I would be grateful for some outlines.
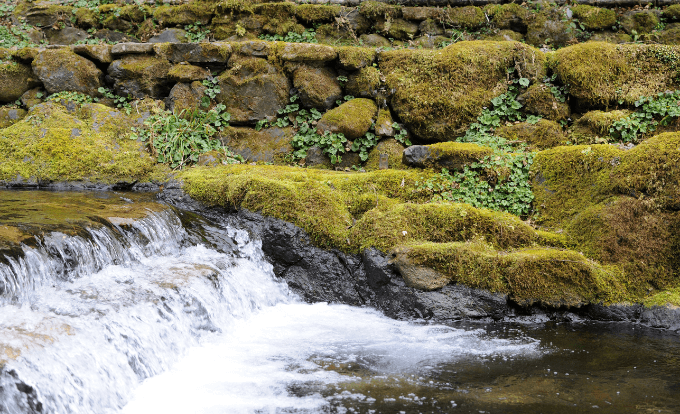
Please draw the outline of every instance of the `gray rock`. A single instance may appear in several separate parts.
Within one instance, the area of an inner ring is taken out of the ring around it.
[[[509,313],[508,299],[507,295],[491,293],[487,291],[478,289],[474,289],[461,285],[448,285],[437,291],[429,292],[424,292],[416,291],[416,295],[426,308],[430,310],[436,319],[442,321],[448,321],[490,318],[497,320],[501,319]]]
[[[336,101],[342,97],[342,90],[337,80],[337,74],[331,70],[326,68],[317,68],[306,66],[302,66],[294,71],[293,80],[293,85],[298,91],[302,105],[307,108],[316,108],[322,110],[327,110],[333,107]]]
[[[391,47],[391,42],[384,37],[380,35],[376,34],[364,34],[359,37],[359,39],[364,46],[373,47]]]
[[[147,43],[183,43],[187,42],[186,31],[178,28],[168,28],[159,34],[148,39]]]
[[[154,47],[156,54],[164,57],[173,62],[206,63],[224,63],[228,61],[232,51],[231,45],[224,43],[176,43],[167,45],[158,45]]]
[[[309,167],[320,166],[324,166],[330,169],[332,166],[330,158],[324,154],[321,148],[317,146],[313,146],[307,150],[305,161],[305,165]]]
[[[145,97],[160,98],[166,95],[169,89],[168,73],[171,66],[167,60],[157,57],[141,55],[131,55],[115,61],[108,67],[108,77],[114,81],[114,88],[119,95],[124,96],[129,95],[136,99],[141,99]]]
[[[76,43],[79,41],[89,38],[89,35],[85,31],[72,27],[66,27],[66,28],[59,30],[50,29],[45,31],[45,35],[50,45],[71,45]]]
[[[32,64],[33,71],[43,83],[46,90],[51,94],[63,91],[71,91],[83,93],[92,96],[101,96],[97,89],[102,86],[103,75],[93,62],[81,56],[77,55],[68,48],[45,50],[40,52]]]
[[[72,50],[76,53],[85,57],[96,60],[101,63],[110,63],[114,60],[111,51],[112,45],[91,45],[81,44],[72,46]]]
[[[366,32],[371,28],[372,22],[361,14],[358,8],[350,8],[348,13],[345,9],[341,14],[341,18],[345,20],[350,29],[357,35],[362,34]]]
[[[153,52],[153,44],[145,43],[119,43],[112,46],[110,52],[112,55],[135,54],[149,54]]]
[[[643,308],[640,315],[640,322],[644,325],[656,328],[661,328],[676,331],[680,331],[680,308],[675,308],[663,306],[654,306],[650,308]]]
[[[462,170],[464,166],[474,162],[478,162],[486,156],[490,155],[494,152],[490,148],[479,146],[474,144],[454,143],[441,143],[443,144],[425,145],[414,145],[405,149],[403,153],[403,163],[410,166],[421,168],[433,168],[437,169],[446,168],[452,170]]]
[[[35,88],[27,91],[22,95],[20,99],[23,106],[29,109],[35,105],[42,103],[44,99],[47,95],[47,93],[44,89],[39,87],[40,88]]]
[[[93,36],[94,38],[101,39],[111,42],[116,43],[126,42],[127,43],[140,43],[140,41],[134,37],[123,33],[107,29],[103,29],[94,33]]]
[[[178,83],[173,86],[167,99],[167,106],[169,110],[177,114],[183,113],[188,116],[198,109],[206,109],[201,106],[203,96],[206,88],[201,82],[196,81],[191,83]]]

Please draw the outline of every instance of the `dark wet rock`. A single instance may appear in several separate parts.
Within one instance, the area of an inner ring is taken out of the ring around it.
[[[616,321],[621,322],[637,320],[643,308],[641,305],[625,305],[615,304],[607,306],[600,304],[591,304],[583,308],[582,314],[592,320],[599,321]]]
[[[433,315],[437,320],[446,321],[491,318],[498,321],[509,313],[507,295],[491,293],[487,291],[478,289],[474,289],[461,285],[456,284],[444,286],[442,289],[430,292],[417,292],[416,295],[423,304],[432,311]]]
[[[130,95],[134,98],[139,99],[147,97],[160,98],[167,94],[169,87],[168,73],[171,67],[170,63],[167,60],[156,57],[141,55],[131,55],[115,61],[108,67],[108,78],[114,81],[114,88],[119,95],[124,96]]]
[[[201,109],[206,109],[201,106],[203,96],[206,89],[201,82],[196,81],[191,83],[177,83],[171,90],[167,102],[168,109],[177,114],[183,113],[185,116],[189,116],[195,111]]]
[[[123,42],[132,43],[141,43],[138,39],[130,35],[123,33],[107,29],[103,29],[94,33],[92,37],[114,43],[119,43]]]
[[[434,168],[438,169],[445,168],[452,170],[462,170],[464,166],[480,161],[485,157],[491,155],[493,151],[489,148],[480,146],[475,144],[451,142],[428,145],[414,145],[409,147],[404,150],[403,159],[404,164],[420,168]]]
[[[76,54],[68,48],[47,50],[40,52],[32,64],[33,71],[42,82],[47,92],[51,94],[63,91],[71,91],[83,93],[92,96],[99,96],[98,88],[102,86],[103,74],[94,63],[83,57]]]
[[[111,51],[112,45],[89,45],[81,44],[72,46],[72,50],[77,54],[81,55],[88,58],[93,59],[101,63],[110,63],[114,60]]]
[[[173,43],[171,44],[159,44],[154,47],[155,53],[173,62],[206,63],[223,63],[227,62],[232,52],[231,45],[218,43]]]
[[[680,331],[680,309],[676,308],[656,306],[649,308],[645,308],[641,311],[640,318],[640,323],[646,326],[671,330],[676,331]]]
[[[306,166],[310,167],[319,166],[323,166],[328,168],[332,167],[331,161],[329,157],[323,153],[323,150],[319,147],[315,145],[311,147],[307,150],[306,156],[304,160]]]
[[[178,28],[168,28],[159,34],[150,38],[147,42],[150,43],[183,43],[187,42],[186,31]]]

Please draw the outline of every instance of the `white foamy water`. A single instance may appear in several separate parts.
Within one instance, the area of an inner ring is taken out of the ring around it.
[[[0,370],[0,413],[263,413],[289,411],[324,412],[332,398],[346,398],[342,395],[326,397],[317,392],[295,393],[296,386],[313,390],[359,379],[321,368],[327,364],[358,365],[373,375],[417,374],[432,367],[470,356],[530,354],[537,352],[537,343],[527,339],[513,341],[486,338],[482,332],[391,320],[372,310],[338,305],[300,303],[273,274],[271,265],[264,261],[259,242],[249,240],[246,232],[207,224],[203,230],[216,229],[231,239],[238,250],[223,252],[201,245],[187,245],[187,234],[174,212],[165,211],[126,227],[116,226],[89,231],[89,237],[49,234],[37,248],[25,248],[25,257],[12,260],[2,268],[6,287],[0,311],[0,358],[8,361]]]

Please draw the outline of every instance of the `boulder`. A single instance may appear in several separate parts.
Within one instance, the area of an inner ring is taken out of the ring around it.
[[[524,122],[503,126],[495,130],[497,135],[512,141],[521,141],[527,143],[531,149],[542,150],[567,144],[567,140],[562,128],[557,122],[543,119],[534,124]]]
[[[14,124],[22,119],[26,116],[27,112],[26,110],[22,109],[4,107],[0,107],[0,128],[6,128]]]
[[[381,83],[380,71],[376,68],[371,66],[367,66],[353,73],[348,77],[348,81],[345,87],[347,94],[357,97],[367,98],[376,96]]]
[[[186,64],[178,64],[172,66],[168,73],[168,77],[170,81],[175,82],[184,82],[201,81],[207,79],[211,77],[211,72],[203,68],[194,65]]]
[[[488,5],[485,9],[486,14],[490,17],[492,22],[496,27],[522,33],[526,33],[529,20],[533,17],[533,14],[527,9],[516,3],[508,3],[510,4],[498,5]]]
[[[147,43],[140,43],[128,42],[126,43],[118,43],[112,46],[111,50],[111,54],[116,55],[142,54],[148,54],[152,53],[154,49],[153,44]]]
[[[358,70],[366,66],[372,65],[376,58],[376,50],[371,48],[355,47],[337,47],[339,65],[344,69],[352,71]]]
[[[325,62],[335,60],[337,57],[337,51],[332,47],[323,45],[307,43],[286,43],[281,50],[279,54],[280,58],[285,61],[302,62]]]
[[[528,113],[541,116],[547,119],[556,121],[565,120],[570,116],[570,109],[568,103],[558,101],[548,86],[542,83],[536,83],[531,86],[522,94],[516,99],[525,106],[524,108]]]
[[[13,61],[0,63],[0,103],[6,103],[13,102],[20,98],[26,91],[40,84],[37,80],[30,67],[19,63]]]
[[[633,35],[634,30],[638,34],[644,34],[652,32],[659,23],[662,12],[661,10],[634,10],[624,13],[621,19],[621,24],[624,30],[629,34]]]
[[[316,108],[322,110],[327,110],[333,107],[336,101],[342,97],[342,90],[337,80],[337,74],[330,69],[324,68],[317,68],[306,66],[301,66],[293,73],[293,85],[298,91],[302,105],[308,108]]]
[[[228,61],[232,51],[231,45],[224,43],[166,43],[164,44],[158,44],[154,46],[154,50],[157,55],[165,58],[173,62],[206,63],[224,63]]]
[[[207,109],[201,105],[206,87],[200,82],[196,81],[191,83],[178,83],[171,89],[168,99],[167,97],[168,109],[176,114],[182,113],[184,117],[190,117],[193,112],[199,109]]]
[[[113,57],[111,53],[111,45],[91,45],[81,44],[72,46],[72,49],[75,53],[91,59],[93,59],[101,63],[110,63],[114,61]]]
[[[168,28],[163,31],[159,34],[148,39],[148,43],[187,43],[186,31],[178,28]]]
[[[375,131],[376,135],[384,137],[390,137],[394,136],[394,129],[392,125],[393,121],[391,113],[388,108],[384,108],[379,110],[376,121],[375,126]]]
[[[450,283],[452,277],[441,273],[428,267],[415,264],[409,259],[408,255],[403,252],[404,249],[396,249],[394,257],[390,262],[398,271],[408,286],[414,288],[426,291],[429,291],[442,288]]]
[[[335,133],[342,133],[349,141],[363,136],[370,128],[375,118],[377,111],[377,105],[370,99],[357,98],[344,103],[338,107],[327,112],[323,116],[319,121],[317,125],[318,133],[323,134],[326,130]]]
[[[49,94],[65,91],[71,91],[78,92],[92,96],[99,96],[98,88],[103,86],[103,74],[93,62],[81,56],[77,55],[71,50],[67,48],[60,49],[50,49],[40,52],[32,64],[33,71],[43,83],[45,88]]]
[[[450,170],[462,171],[464,167],[473,163],[481,161],[484,158],[493,154],[493,150],[489,147],[485,147],[470,143],[445,142],[431,145],[416,145],[406,148],[403,153],[403,163],[410,166],[421,168],[432,168],[437,169],[446,168]]]
[[[42,103],[47,94],[43,88],[39,87],[27,91],[22,95],[20,99],[23,106],[29,109],[33,106]]]
[[[253,123],[263,119],[272,121],[276,119],[278,111],[284,107],[289,101],[290,82],[286,76],[278,72],[274,66],[264,59],[256,58],[242,58],[238,59],[231,59],[229,63],[230,69],[218,77],[219,84],[221,91],[216,99],[227,107],[226,111],[230,113],[234,124]]]
[[[440,36],[444,34],[444,30],[443,26],[439,23],[431,19],[429,19],[421,22],[419,26],[419,33],[424,36],[424,35],[433,36]]]
[[[405,148],[402,144],[391,138],[381,140],[369,153],[368,159],[366,161],[364,168],[368,171],[380,169],[407,169],[408,167],[402,161]]]
[[[72,27],[65,27],[64,29],[58,30],[50,29],[45,31],[45,35],[50,45],[71,45],[90,37],[85,31]]]
[[[380,35],[376,34],[362,34],[359,38],[360,42],[365,46],[370,47],[390,47],[391,45],[390,41],[384,37]]]
[[[136,38],[130,35],[108,29],[101,29],[94,33],[92,37],[114,43],[119,43],[123,42],[132,43],[139,43],[140,41]]]
[[[146,97],[159,98],[165,96],[169,88],[168,73],[171,67],[170,63],[163,58],[141,55],[131,55],[115,61],[108,67],[108,75],[114,82],[114,88],[117,94],[124,96],[130,95],[134,98],[139,99]]]
[[[569,30],[569,26],[567,22],[563,21],[558,21],[547,18],[544,16],[539,16],[528,27],[526,38],[527,43],[537,47],[541,47],[548,44],[554,47],[562,47],[572,43],[575,39],[573,30]]]
[[[597,110],[587,112],[576,121],[570,131],[570,141],[575,144],[594,144],[607,142],[609,138],[609,130],[613,123],[630,115],[631,111],[625,110],[604,111]]]
[[[251,162],[282,163],[284,155],[292,152],[293,149],[290,143],[296,132],[291,128],[279,128],[277,127],[267,128],[257,131],[251,128],[235,127],[229,127],[224,129],[220,138],[223,144],[235,153],[241,155],[246,161]]]
[[[486,17],[483,11],[479,7],[473,6],[466,6],[462,7],[456,7],[445,9],[443,12],[442,20],[446,22],[447,26],[462,27],[468,29],[475,29],[480,27],[486,23]]]
[[[385,21],[377,21],[376,27],[379,31],[385,33],[388,37],[401,40],[406,40],[413,39],[419,31],[418,25],[403,19],[396,19],[388,23]]]
[[[584,26],[588,30],[599,30],[608,29],[616,25],[617,16],[616,15],[616,11],[612,9],[595,7],[587,5],[581,4],[572,6],[573,16],[578,19],[578,22]]]

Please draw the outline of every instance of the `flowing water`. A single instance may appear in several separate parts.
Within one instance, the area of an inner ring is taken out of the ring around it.
[[[320,303],[304,304],[274,277],[271,266],[263,258],[259,241],[251,239],[246,231],[168,208],[140,195],[25,192],[0,192],[0,236],[7,242],[0,242],[0,412],[13,413],[390,413],[469,412],[473,413],[680,412],[680,348],[677,335],[622,325],[513,325],[509,324],[444,326],[424,321],[393,321],[370,309]]]

